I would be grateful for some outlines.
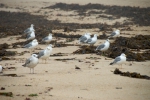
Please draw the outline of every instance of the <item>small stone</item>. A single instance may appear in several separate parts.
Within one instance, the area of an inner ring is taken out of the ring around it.
[[[122,89],[122,87],[116,87],[116,89]]]
[[[3,87],[1,87],[1,90],[5,90],[5,88]]]

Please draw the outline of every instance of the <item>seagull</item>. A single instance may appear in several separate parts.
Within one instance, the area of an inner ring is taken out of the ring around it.
[[[33,48],[37,46],[38,44],[38,43],[37,39],[32,40],[30,43],[29,43],[22,47],[32,49]],[[33,50],[31,50],[31,51],[32,51]]]
[[[47,57],[48,59],[52,51],[52,45],[50,44],[47,48],[39,52],[38,58],[42,58],[40,59],[45,60],[45,64],[47,59]]]
[[[120,56],[116,57],[114,61],[111,63],[110,64],[110,65],[117,64],[121,64],[121,69],[122,67],[122,62],[123,64],[126,60],[126,56],[123,52]]]
[[[111,33],[111,34],[108,38],[114,37],[118,37],[120,34],[120,30],[116,30]]]
[[[91,38],[90,33],[86,33],[79,38],[79,43],[86,43],[88,39],[90,39]]]
[[[25,34],[29,34],[30,33],[34,30],[33,26],[35,25],[31,24],[30,28],[27,28],[24,32]]]
[[[27,40],[31,40],[35,38],[35,32],[34,31],[36,30],[32,30],[32,32],[28,34],[27,35]]]
[[[99,50],[103,52],[107,50],[108,50],[109,46],[110,46],[109,39],[108,39],[105,41],[106,42],[100,45],[96,48],[96,51]]]
[[[89,45],[94,45],[96,43],[97,39],[97,35],[95,33],[93,37],[88,39],[86,43],[91,44]]]
[[[0,73],[4,72],[3,71],[3,68],[0,64]]]
[[[34,67],[38,64],[38,60],[37,56],[39,55],[33,54],[32,53],[31,57],[26,60],[25,64],[24,64],[21,66],[28,67],[30,68],[30,74],[31,72],[31,68],[33,70],[32,74],[33,73],[34,74]]]
[[[43,38],[42,41],[43,42],[49,43],[52,39],[52,34],[50,33],[47,37]]]

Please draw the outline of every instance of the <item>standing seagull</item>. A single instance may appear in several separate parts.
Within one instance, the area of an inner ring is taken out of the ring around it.
[[[94,45],[96,43],[97,39],[97,35],[95,33],[94,36],[91,38],[87,40],[87,43],[91,45]]]
[[[105,51],[108,50],[109,46],[110,46],[109,39],[108,39],[105,41],[106,42],[100,45],[96,48],[96,51],[99,50],[103,52],[103,55]]]
[[[50,44],[47,48],[39,52],[38,58],[42,58],[40,59],[45,60],[45,64],[46,62],[46,61],[49,57],[52,51],[52,45]]]
[[[120,30],[116,30],[111,33],[111,34],[108,38],[114,37],[118,37],[120,34]]]
[[[32,40],[30,43],[29,43],[22,47],[32,49],[33,48],[37,46],[38,44],[38,43],[37,39]],[[31,52],[33,50],[29,51]]]
[[[123,52],[120,56],[116,57],[114,61],[111,63],[110,64],[110,65],[117,64],[121,64],[121,69],[122,67],[122,62],[123,64],[126,60],[126,56]]]
[[[21,66],[28,67],[30,68],[30,74],[31,72],[31,68],[33,70],[32,74],[33,72],[34,74],[34,68],[38,63],[38,59],[36,54],[32,54],[32,56],[26,60],[25,64],[24,64]]]
[[[35,33],[33,29],[32,32],[28,34],[27,35],[27,40],[31,40],[35,38]]]
[[[33,26],[35,25],[31,24],[30,28],[27,28],[24,32],[25,34],[29,34],[30,33],[34,30]]]
[[[79,43],[86,43],[88,39],[90,39],[91,38],[90,33],[86,33],[79,38]]]
[[[52,34],[50,33],[47,37],[43,38],[42,41],[43,42],[49,43],[52,39]]]

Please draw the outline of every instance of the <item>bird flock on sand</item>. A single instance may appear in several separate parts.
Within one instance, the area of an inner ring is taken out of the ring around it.
[[[120,30],[115,30],[115,32],[114,30],[102,45],[101,43],[98,47],[97,45],[96,51],[100,51],[103,52],[104,55],[106,50],[107,51],[109,49],[110,45],[109,38],[115,38],[119,36],[120,34]],[[93,34],[95,35],[91,38],[90,33],[86,33],[79,38],[79,43],[86,44],[86,43],[91,45],[91,46],[95,44],[97,40],[97,34]],[[112,63],[109,64],[111,65],[116,64],[120,64],[122,69],[122,65],[126,60],[126,56],[123,52],[120,56],[116,57]]]
[[[40,51],[38,55],[36,54],[32,54],[31,57],[30,57],[26,60],[25,64],[22,65],[22,66],[30,68],[30,74],[32,69],[33,70],[32,73],[34,73],[34,67],[39,63],[39,59],[45,60],[45,64],[50,55],[52,51],[52,46],[50,43],[45,49]],[[33,26],[35,25],[31,24],[30,28],[28,28],[24,31],[24,35],[25,33],[27,37],[26,39],[28,40],[32,40],[31,42],[23,46],[25,48],[30,49],[30,53],[32,53],[32,50],[39,44],[37,40],[36,38],[35,40],[35,31]],[[52,39],[52,35],[50,32],[48,36],[43,38],[42,41],[42,42],[47,43],[49,43]]]
[[[48,45],[44,50],[42,50],[37,54],[39,55],[35,54],[32,54],[32,52],[33,49],[39,44],[36,38],[35,33],[34,25],[32,23],[31,26],[24,31],[25,36],[26,34],[26,39],[28,40],[32,40],[31,42],[23,46],[23,48],[26,48],[30,50],[30,53],[33,55],[27,59],[26,60],[25,64],[22,65],[22,66],[30,68],[30,74],[32,70],[32,73],[34,73],[34,67],[39,63],[39,59],[42,59],[42,63],[43,61],[44,60],[45,60],[45,64],[48,58],[49,58],[52,51],[52,45],[53,44],[49,44],[50,42],[52,39],[53,38],[51,33],[50,32],[48,36],[43,38],[42,41],[43,42],[50,45]],[[97,46],[98,47],[94,50],[96,51],[101,51],[104,55],[106,50],[107,51],[109,49],[110,45],[109,38],[115,38],[119,36],[120,34],[120,30],[116,30],[114,31],[110,34],[110,35],[105,41],[105,42]],[[90,44],[88,45],[92,46],[96,43],[97,39],[97,34],[94,34],[93,38],[92,36],[91,38],[91,33],[86,33],[80,37],[79,40],[79,44]],[[121,69],[122,68],[122,64],[126,61],[126,56],[123,52],[122,54],[114,59],[115,60],[111,62],[110,65],[119,64],[121,65]],[[2,72],[3,68],[0,64],[0,73]]]

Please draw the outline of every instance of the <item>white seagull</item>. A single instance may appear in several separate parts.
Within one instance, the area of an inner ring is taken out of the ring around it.
[[[28,34],[27,35],[27,40],[33,40],[35,37],[35,33],[33,29],[32,32]]]
[[[110,65],[117,64],[121,64],[121,69],[122,67],[122,63],[126,62],[126,56],[123,52],[120,56],[116,57],[114,61],[111,63],[110,64]]]
[[[94,36],[91,38],[87,40],[87,43],[91,45],[94,45],[96,43],[97,39],[97,35],[95,33]]]
[[[30,33],[34,30],[33,26],[35,25],[31,24],[30,28],[27,28],[24,32],[25,34],[29,34]]]
[[[42,58],[40,59],[45,60],[45,64],[46,62],[46,61],[49,57],[52,51],[52,45],[50,44],[47,48],[39,52],[38,58]]]
[[[79,43],[86,43],[88,39],[90,39],[91,38],[90,33],[86,33],[79,38]]]
[[[111,34],[108,38],[114,37],[118,37],[120,34],[120,30],[116,30],[111,33]]]
[[[49,43],[52,39],[52,34],[50,33],[47,37],[43,38],[42,41],[43,42]]]
[[[38,43],[37,39],[32,40],[30,43],[29,43],[22,47],[26,48],[31,49],[35,47],[39,44]],[[32,51],[33,50],[31,50],[31,51]]]
[[[96,51],[99,50],[103,52],[106,52],[104,51],[108,50],[109,46],[110,46],[109,39],[108,39],[105,41],[106,42],[100,45],[96,48]]]
[[[38,59],[36,54],[32,54],[32,56],[26,60],[25,64],[22,65],[22,66],[30,68],[30,74],[31,72],[31,68],[33,71],[32,73],[34,73],[34,67],[38,64]]]

